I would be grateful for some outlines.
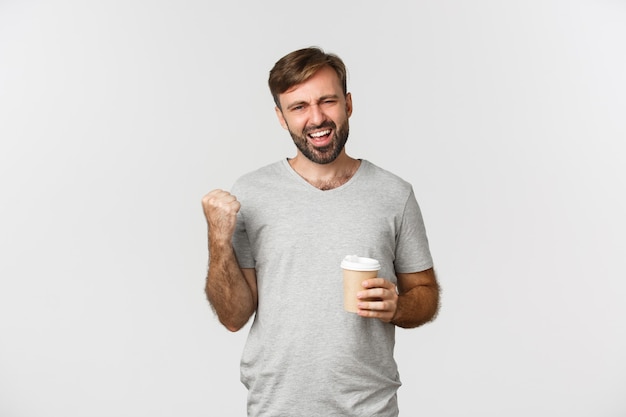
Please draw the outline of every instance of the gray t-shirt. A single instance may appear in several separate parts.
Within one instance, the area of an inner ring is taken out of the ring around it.
[[[243,176],[234,184],[232,192],[242,204],[233,242],[240,268],[256,268],[258,288],[258,308],[241,358],[241,380],[248,389],[248,414],[253,417],[270,416],[300,417],[313,416],[398,416],[396,392],[401,383],[394,358],[395,326],[376,319],[367,319],[343,310],[341,260],[348,254],[378,259],[382,267],[378,275],[396,283],[396,274],[423,271],[433,266],[421,214],[411,184],[365,160],[350,181],[338,188],[323,192],[309,184],[292,169],[286,159]]]

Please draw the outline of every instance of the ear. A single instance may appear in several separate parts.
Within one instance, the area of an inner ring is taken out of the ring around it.
[[[352,100],[351,93],[347,92],[345,100],[346,100],[346,112],[349,118],[351,116],[353,108],[352,105]]]
[[[279,122],[284,129],[288,130],[288,126],[286,120],[285,122],[284,116],[281,109],[277,106],[276,105],[275,110],[276,114],[279,121]]]

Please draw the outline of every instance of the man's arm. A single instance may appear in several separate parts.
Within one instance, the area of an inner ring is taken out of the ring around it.
[[[396,286],[390,281],[384,278],[373,278],[363,282],[364,290],[357,295],[362,300],[359,304],[359,310],[358,314],[364,317],[377,318],[385,322],[390,322],[400,327],[409,328],[417,327],[434,319],[438,311],[439,305],[439,288],[434,271],[432,268],[424,271],[411,273],[397,273],[398,282],[396,294]]]
[[[405,328],[414,328],[433,320],[436,316],[439,308],[439,297],[440,289],[436,279],[434,268],[423,271],[414,273],[397,274],[398,282],[398,298],[396,311],[391,321],[395,325]]]
[[[208,227],[209,257],[209,265],[205,289],[207,297],[222,324],[229,330],[235,332],[244,326],[255,311],[257,306],[257,295],[256,274],[254,269],[240,269],[232,245],[232,237],[235,229],[237,212],[240,208],[240,204],[234,196],[225,191],[215,190],[207,194],[202,200],[203,207]]]

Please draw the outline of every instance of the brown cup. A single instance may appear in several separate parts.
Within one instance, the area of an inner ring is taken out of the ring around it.
[[[358,304],[357,293],[363,290],[362,282],[368,279],[377,277],[380,266],[379,262],[374,259],[361,257],[354,255],[348,255],[343,260],[341,264],[343,271],[344,305],[346,311],[355,313],[358,312]]]

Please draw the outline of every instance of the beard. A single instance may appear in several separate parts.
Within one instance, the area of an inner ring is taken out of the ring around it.
[[[316,126],[308,127],[303,130],[302,134],[298,134],[289,129],[289,132],[296,146],[305,157],[311,161],[318,164],[327,164],[333,162],[339,155],[344,148],[349,135],[349,125],[347,121],[338,128],[333,121],[328,121]],[[313,146],[307,139],[307,135],[312,131],[327,128],[332,129],[333,137],[331,143],[326,146],[320,147]]]

